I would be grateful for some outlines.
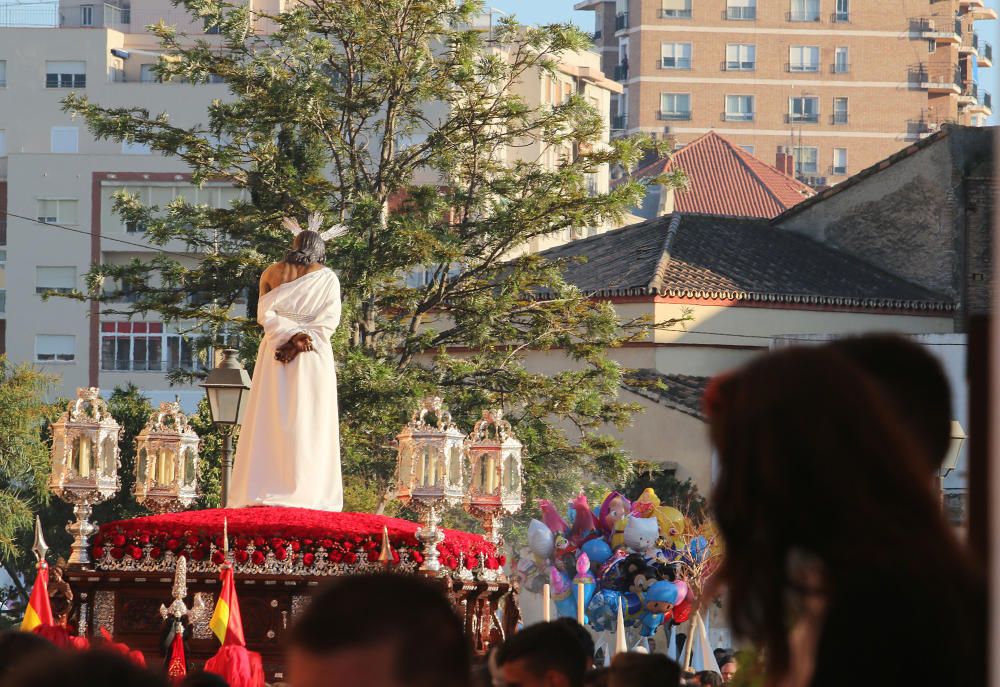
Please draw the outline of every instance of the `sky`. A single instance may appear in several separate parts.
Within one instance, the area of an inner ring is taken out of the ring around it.
[[[593,12],[573,11],[574,0],[487,0],[487,6],[509,13],[515,14],[519,20],[526,23],[573,22],[588,31],[593,30]],[[991,92],[997,105],[990,119],[990,124],[1000,124],[1000,20],[977,22],[976,29],[980,37],[994,45],[995,67],[982,71],[980,86]],[[1000,13],[1000,0],[986,0],[986,5],[995,9]]]

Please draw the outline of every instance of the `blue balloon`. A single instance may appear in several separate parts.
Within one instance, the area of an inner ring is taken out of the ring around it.
[[[599,565],[603,565],[612,555],[612,550],[609,544],[603,538],[598,538],[587,541],[580,547],[587,555],[592,563]]]
[[[707,556],[709,547],[707,539],[703,536],[698,536],[690,541],[690,551],[693,559],[700,564]]]

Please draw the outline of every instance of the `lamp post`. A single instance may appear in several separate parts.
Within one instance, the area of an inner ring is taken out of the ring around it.
[[[941,506],[943,510],[945,508],[944,487],[944,482],[947,477],[957,466],[962,447],[967,437],[963,427],[958,420],[952,420],[949,447],[938,474],[939,482],[939,491]]]
[[[89,552],[89,537],[97,529],[89,520],[93,505],[112,497],[119,489],[119,440],[122,430],[111,414],[98,388],[77,388],[77,399],[69,403],[66,411],[52,426],[51,469],[49,487],[53,494],[74,506],[75,522],[67,526],[67,531],[74,536],[69,560],[71,564],[87,565],[91,563]]]
[[[213,423],[218,427],[223,435],[221,502],[225,508],[228,501],[229,485],[233,464],[233,451],[232,434],[235,427],[241,424],[251,384],[250,377],[237,358],[237,350],[229,348],[223,350],[224,358],[222,363],[209,373],[202,386],[206,391]]]

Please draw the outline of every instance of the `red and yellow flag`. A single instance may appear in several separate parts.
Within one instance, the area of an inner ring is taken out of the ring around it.
[[[21,630],[30,632],[40,625],[53,625],[54,621],[48,593],[48,583],[49,571],[46,564],[40,563],[38,572],[20,628]]]
[[[246,646],[238,600],[235,587],[232,566],[226,565],[221,568],[220,577],[222,582],[219,598],[209,623],[210,627],[223,646],[231,645]]]

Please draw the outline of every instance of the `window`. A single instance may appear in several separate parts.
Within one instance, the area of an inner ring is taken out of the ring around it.
[[[796,175],[809,175],[816,174],[818,170],[818,148],[810,146],[799,146],[793,148],[793,153]]]
[[[73,154],[78,153],[78,127],[52,127],[50,137],[50,152],[54,153]]]
[[[937,42],[936,39],[930,39],[927,41],[928,49],[928,53],[935,53],[936,51]]]
[[[81,14],[80,27],[89,27],[93,26],[93,5],[81,5],[80,8]]]
[[[849,49],[846,47],[837,47],[835,50],[835,60],[833,66],[833,73],[847,73],[850,71],[849,58]]]
[[[165,332],[163,324],[156,322],[101,322],[101,369],[111,371],[161,371],[179,368],[190,369],[194,367],[194,351],[192,342],[177,334]]]
[[[728,44],[726,48],[726,70],[735,71],[751,71],[755,69],[755,44]]]
[[[6,313],[6,289],[0,289],[0,313]]]
[[[148,144],[135,142],[122,141],[121,148],[122,155],[147,155],[151,154],[151,149]]]
[[[732,20],[754,20],[756,17],[756,0],[727,0],[727,5],[726,18]]]
[[[794,97],[789,99],[789,122],[809,122],[813,123],[818,122],[819,116],[819,97],[807,96],[805,97]]]
[[[725,117],[726,121],[752,121],[754,118],[754,96],[750,95],[726,95],[726,104]]]
[[[835,175],[847,175],[847,148],[833,148],[833,164],[832,173]]]
[[[661,96],[661,119],[676,120],[686,120],[691,118],[690,94],[672,93],[663,93]]]
[[[154,69],[157,65],[155,63],[140,64],[140,82],[147,83],[155,83],[161,81],[159,75],[155,73]]]
[[[46,61],[46,79],[45,84],[47,88],[84,88],[86,84],[86,63],[82,61]]]
[[[819,0],[791,0],[791,5],[789,17],[789,21],[819,21],[820,17],[820,4]]]
[[[74,199],[40,199],[38,202],[38,213],[37,217],[38,221],[46,223],[71,224],[77,224],[78,220],[77,211],[78,201]]]
[[[69,293],[75,290],[77,273],[76,266],[36,266],[36,294],[44,294],[51,291],[59,293]]]
[[[793,72],[814,72],[819,71],[819,58],[820,52],[818,46],[790,46],[789,51],[789,70]]]
[[[754,156],[755,152],[755,146],[753,145],[740,145],[739,147],[749,154]]]
[[[7,156],[6,134],[5,130],[0,130],[0,157],[4,157]]]
[[[35,362],[61,362],[66,363],[75,361],[75,335],[35,335]]]
[[[667,18],[691,18],[692,14],[692,0],[663,0],[661,16]]]
[[[6,60],[0,60],[0,87],[6,87]]]
[[[834,22],[849,22],[850,16],[850,8],[849,10],[850,0],[836,0],[836,10],[834,16]]]
[[[691,69],[691,43],[663,43],[661,46],[661,59],[662,67],[666,69]]]
[[[832,124],[848,124],[848,98],[844,97],[835,97],[833,100],[833,113]]]

